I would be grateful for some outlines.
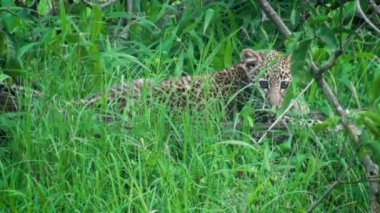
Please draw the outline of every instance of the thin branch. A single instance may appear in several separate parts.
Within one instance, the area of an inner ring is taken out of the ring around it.
[[[264,1],[260,1],[260,0],[258,1],[262,10],[266,13],[267,17],[275,23],[278,27],[281,33],[287,37],[288,37],[292,34],[291,32],[286,26],[282,20],[277,14],[266,0]]]
[[[110,0],[100,4],[99,3],[95,3],[90,1],[84,0],[83,3],[90,7],[94,6],[95,5],[101,9],[103,9],[114,4],[118,2],[120,0]]]
[[[264,139],[268,133],[269,132],[276,126],[278,122],[282,120],[282,119],[285,115],[297,102],[310,87],[314,81],[315,80],[311,80],[308,84],[294,100],[292,100],[292,101],[282,113],[269,127],[263,134],[260,138],[257,143],[261,143]]]
[[[322,195],[323,196],[320,196],[318,200],[312,203],[310,207],[307,210],[307,212],[312,212],[318,205],[322,203],[325,198],[341,183],[339,177]]]
[[[380,181],[380,176],[373,178],[368,178],[362,179],[351,181],[342,181],[339,183],[344,184],[354,184],[367,182],[374,181]]]
[[[269,20],[265,12],[263,11],[261,11],[261,13],[262,17],[261,22],[264,22],[269,21]]]
[[[365,14],[362,9],[360,3],[360,1],[358,0],[354,1],[356,2],[356,6],[358,11],[362,18],[366,21],[369,26],[373,28],[376,32],[380,34],[380,29],[377,28],[369,19]]]
[[[122,28],[121,30],[116,30],[120,32],[115,32],[115,34],[118,34],[118,37],[123,37],[124,39],[128,39],[129,37],[129,28],[132,22],[131,20],[124,17],[125,18],[121,18],[118,25],[119,27],[123,27]],[[124,0],[124,11],[131,17],[132,17],[133,9],[133,0]]]
[[[339,19],[340,25],[342,28],[343,24],[343,3],[341,2],[339,9]],[[342,47],[343,39],[343,34],[341,31],[339,34],[339,46],[341,51],[343,51],[343,45]]]
[[[380,15],[380,6],[376,4],[377,3],[373,0],[368,0],[369,3],[375,12],[379,15]]]
[[[133,0],[127,0],[127,11],[130,15],[132,12],[133,6],[132,8],[133,4]]]
[[[98,5],[101,9],[105,8],[113,4],[118,2],[120,0],[110,0],[108,1]]]
[[[323,65],[321,67],[319,70],[319,74],[322,74],[328,70],[335,65],[337,58],[343,53],[342,49],[338,49],[338,50],[334,52],[335,53],[331,55],[327,62]]]
[[[6,12],[14,16],[18,16],[18,15],[7,9],[1,8],[0,7],[0,12]]]
[[[346,173],[350,170],[353,164],[353,162],[357,159],[355,158],[351,158],[349,161],[348,166],[342,171],[338,174],[336,179],[327,189],[318,200],[312,203],[308,209],[307,212],[312,212],[318,205],[322,203],[322,202],[333,190],[334,189],[341,184],[347,184],[354,183],[367,182],[376,180],[377,177],[373,177],[369,179],[367,177],[365,180],[351,181],[353,182],[345,181],[341,181],[341,180]],[[357,152],[360,150],[361,146],[361,144],[355,148],[355,152]]]
[[[132,16],[133,10],[133,0],[126,0],[127,2],[126,8],[127,12],[130,16]],[[125,27],[123,31],[123,33],[126,29],[127,31],[125,33],[125,38],[128,39],[129,37],[129,29],[131,22],[132,21],[128,19],[127,21],[126,19],[126,26],[127,26],[129,27]]]
[[[352,37],[356,34],[352,33],[347,39],[345,43],[345,44],[342,45],[342,41],[340,41],[340,49],[336,50],[330,57],[327,62],[323,65],[321,67],[319,70],[319,74],[322,74],[328,70],[335,65],[337,58],[341,55],[342,55],[344,50],[351,41],[354,38]],[[364,25],[364,23],[362,23],[355,31],[355,33],[359,31]],[[343,39],[341,38],[342,33],[340,33],[340,39]],[[341,26],[343,25],[341,22]]]
[[[333,107],[337,115],[341,118],[343,126],[344,126],[356,144],[360,144],[360,137],[361,133],[357,127],[352,123],[348,120],[347,116],[348,112],[342,108],[338,100],[326,82],[322,74],[321,70],[316,65],[313,60],[311,63],[311,72],[319,87],[324,93],[330,103]],[[282,34],[288,37],[291,35],[291,32],[266,0],[258,0],[259,4],[261,8],[267,15],[276,25]],[[367,155],[362,159],[367,173],[367,177],[377,176],[379,172],[379,167],[369,158],[371,157]],[[378,194],[378,182],[370,182],[371,209],[371,212],[377,212],[379,209],[379,205],[377,202],[376,197]],[[332,189],[324,193],[325,197],[336,187],[331,187]],[[334,186],[340,183],[339,179],[335,182]],[[332,68],[328,66],[327,66],[326,64],[326,68]]]

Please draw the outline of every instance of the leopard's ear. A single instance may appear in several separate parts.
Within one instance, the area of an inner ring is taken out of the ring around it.
[[[244,49],[241,53],[241,62],[246,64],[248,68],[253,68],[258,66],[262,64],[262,57],[256,52],[251,49]]]

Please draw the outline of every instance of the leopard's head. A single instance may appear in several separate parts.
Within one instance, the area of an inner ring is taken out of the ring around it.
[[[278,107],[282,104],[286,91],[290,84],[292,79],[290,67],[290,57],[282,55],[280,52],[274,50],[267,52],[256,52],[250,49],[244,49],[241,54],[242,63],[245,63],[247,74],[251,79],[255,79],[254,82],[263,71],[266,74],[258,79],[259,87],[264,91],[265,95],[266,102],[271,106]]]

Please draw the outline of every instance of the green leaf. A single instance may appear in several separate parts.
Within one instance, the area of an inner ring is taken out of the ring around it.
[[[247,122],[248,120],[249,127],[253,128],[254,126],[254,121],[252,117],[247,117]]]
[[[248,143],[244,141],[234,140],[228,140],[224,141],[216,143],[218,145],[220,144],[235,145],[243,147],[246,147],[252,150],[257,151],[258,151],[258,149],[252,145],[250,144],[252,143]]]
[[[329,49],[334,50],[338,48],[338,43],[333,31],[329,28],[325,26],[322,26],[316,33],[319,37],[329,48]]]
[[[233,13],[230,9],[227,14],[228,14],[228,18],[231,29],[231,32],[234,32],[238,30],[238,25],[236,21],[236,17],[235,13]]]
[[[290,19],[292,27],[293,26],[297,25],[296,24],[296,16],[298,12],[297,11],[293,9],[291,12]]]
[[[336,26],[338,27],[334,27],[333,30],[336,33],[346,33],[352,35],[350,34],[354,35],[358,35],[359,34],[355,32],[355,30],[348,27],[340,26]]]
[[[307,39],[303,40],[296,43],[295,47],[292,53],[291,67],[293,74],[294,72],[296,76],[305,76],[305,73],[310,73],[308,69],[309,68],[308,63],[309,59],[308,56],[308,52],[312,41],[311,37]]]
[[[380,163],[380,142],[378,139],[377,141],[372,139],[368,131],[364,130],[362,134],[361,140],[363,145],[359,151],[360,156],[363,157],[369,154],[370,154],[377,164]]]
[[[355,1],[348,1],[348,2],[344,4],[343,9],[343,17],[344,21],[346,19],[351,19],[357,12]]]
[[[209,9],[206,11],[205,20],[203,32],[205,34],[206,31],[209,25],[211,20],[212,20],[212,18],[214,15],[214,10],[210,8],[211,9]]]
[[[334,126],[335,128],[337,124],[340,119],[339,117],[334,115],[325,120],[321,123],[316,123],[318,124],[313,125],[313,129],[317,132],[322,132],[329,129],[334,129]]]
[[[153,22],[149,21],[151,20],[146,19],[142,19],[138,21],[137,24],[145,29],[149,31],[149,33],[155,33],[155,29],[157,29]]]
[[[373,82],[370,90],[371,98],[372,102],[374,102],[378,99],[380,98],[380,92],[379,94],[380,88],[380,77],[376,78]]]
[[[21,22],[19,18],[10,14],[5,13],[1,12],[2,13],[0,17],[1,17],[2,25],[4,25],[0,28],[4,28],[8,32],[14,32],[18,30],[18,29],[22,29]]]
[[[7,79],[9,78],[9,76],[5,74],[1,73],[0,74],[0,82],[2,82]]]
[[[181,53],[178,57],[175,62],[175,76],[180,76],[184,73],[182,73],[184,69],[183,70],[184,64],[184,57],[185,59],[184,53]]]
[[[24,60],[23,59],[24,54],[25,54],[30,50],[32,50],[33,51],[35,46],[36,46],[40,43],[32,43],[28,44],[19,49],[18,53],[17,58],[18,61],[21,66],[21,67],[25,67],[23,66],[26,61]]]
[[[243,124],[245,124],[249,126],[251,128],[255,127],[254,126],[254,120],[252,118],[252,113],[253,115],[252,108],[248,106],[244,106],[240,113],[242,120]]]
[[[6,65],[7,66],[11,65],[16,60],[18,47],[17,48],[17,43],[14,37],[13,36],[8,34],[9,33],[1,32],[0,30],[0,57],[5,57]]]
[[[370,111],[366,111],[362,113],[361,114],[361,115],[370,119],[376,123],[376,124],[380,126],[380,115],[376,113]]]
[[[38,13],[42,15],[48,15],[49,12],[52,6],[50,1],[46,0],[40,0],[38,4],[37,9]]]
[[[320,15],[316,16],[316,17],[312,19],[311,24],[321,24],[326,21],[328,20],[328,16],[324,15]]]
[[[143,64],[140,60],[133,56],[128,54],[113,51],[109,51],[107,52],[101,53],[101,58],[106,58],[108,57],[118,59],[124,61],[129,61],[134,63],[138,65],[144,69],[146,70],[150,70],[149,69],[144,63]]]
[[[380,115],[377,113],[375,113],[370,111],[366,111],[361,113],[360,114],[359,122],[365,125],[375,137],[376,138],[380,138]]]
[[[95,6],[93,6],[92,15],[92,19],[91,36],[91,40],[94,41],[98,39],[101,32],[102,27],[103,25],[103,21],[102,12],[99,7]]]
[[[59,15],[60,25],[62,29],[62,31],[66,33],[69,29],[69,25],[66,15],[67,17],[64,1],[62,0],[60,0],[59,5]]]
[[[233,52],[232,43],[231,39],[227,39],[227,40],[224,50],[223,55],[224,53],[224,65],[227,66],[232,66],[230,65],[234,62],[232,62],[232,58]]]
[[[278,146],[277,144],[277,149],[281,154],[290,153],[292,150],[292,141],[290,136],[289,138],[288,138],[284,141],[282,141]]]

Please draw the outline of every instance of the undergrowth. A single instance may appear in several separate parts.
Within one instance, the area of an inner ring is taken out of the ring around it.
[[[225,112],[211,103],[200,110],[185,109],[175,112],[161,103],[142,103],[136,107],[134,115],[116,114],[115,122],[103,123],[97,111],[71,102],[86,97],[93,92],[106,91],[114,84],[140,78],[160,79],[188,74],[197,75],[214,72],[238,62],[239,53],[243,48],[262,49],[276,49],[291,54],[301,48],[292,44],[305,42],[296,37],[284,43],[274,27],[268,22],[261,22],[261,13],[253,1],[202,3],[198,1],[161,2],[155,1],[136,1],[133,15],[121,13],[122,5],[118,3],[102,10],[95,6],[89,7],[81,3],[65,4],[61,1],[55,5],[60,11],[53,17],[40,8],[41,16],[35,17],[25,8],[17,7],[9,0],[2,0],[1,15],[1,74],[7,82],[16,82],[41,91],[42,96],[37,99],[24,98],[20,101],[26,106],[23,112],[1,114],[0,125],[7,135],[0,147],[0,208],[2,212],[96,211],[145,212],[219,211],[224,212],[302,212],[324,192],[342,170],[348,170],[343,181],[355,181],[364,178],[364,171],[356,157],[356,147],[352,147],[342,132],[320,131],[296,125],[290,128],[291,136],[280,145],[269,136],[260,145],[251,134],[251,125],[249,119],[243,128],[236,128],[236,119],[226,123]],[[349,108],[366,108],[369,104],[367,93],[370,87],[369,81],[379,75],[378,56],[380,43],[368,41],[372,34],[365,31],[354,39],[331,72],[326,75],[342,103]],[[369,204],[366,183],[340,185],[318,208],[319,211],[367,212]],[[331,51],[328,47],[319,48],[321,41],[312,40],[305,46],[310,53],[296,56],[294,83],[289,99],[295,96],[310,79],[303,61],[310,55],[322,62]],[[315,84],[304,97],[311,108],[332,116],[333,112]],[[279,11],[294,29],[299,29],[298,12],[303,8],[294,1],[277,3]],[[344,22],[355,27],[356,18],[352,11],[353,4],[350,0],[346,5]],[[329,8],[319,11],[334,20],[337,9]],[[316,20],[306,26],[305,33],[322,24],[324,20]],[[124,30],[117,22],[125,17],[130,23]],[[319,32],[323,43],[326,34]]]

